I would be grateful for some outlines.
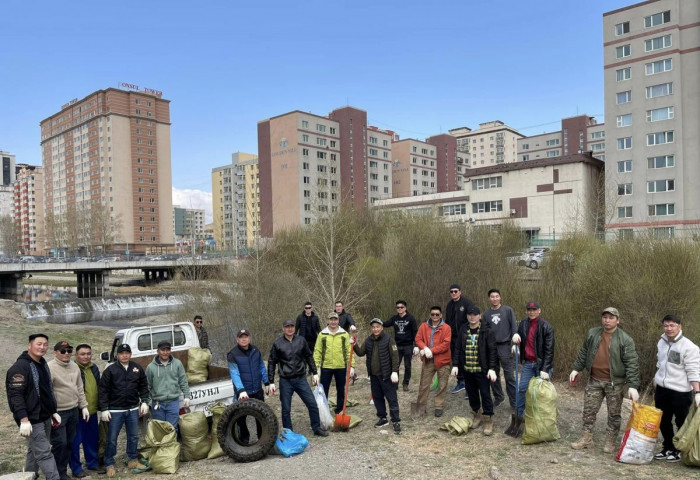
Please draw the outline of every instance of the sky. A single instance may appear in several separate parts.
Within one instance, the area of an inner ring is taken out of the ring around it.
[[[237,0],[106,2],[76,0],[68,2],[8,0],[0,5],[0,129],[0,150],[15,154],[17,163],[41,164],[39,121],[57,112],[68,101],[125,82],[162,91],[164,98],[170,100],[173,203],[188,208],[205,208],[211,222],[211,169],[231,163],[232,152],[257,153],[257,122],[295,109],[322,115],[348,104],[367,111],[369,124],[397,132],[401,138],[423,138],[465,125],[476,130],[479,123],[499,119],[527,136],[560,129],[560,118],[586,113],[603,122],[602,13],[636,3],[632,0],[541,0],[534,2],[503,0],[297,1],[242,2]]]

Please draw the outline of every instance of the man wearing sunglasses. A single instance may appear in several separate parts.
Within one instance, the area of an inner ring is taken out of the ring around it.
[[[205,349],[209,349],[209,343],[208,334],[203,325],[203,319],[201,315],[196,315],[193,321],[198,338],[200,346],[200,348]]]
[[[426,408],[431,384],[436,373],[438,378],[438,385],[434,402],[435,409],[434,413],[435,417],[441,417],[443,413],[448,381],[451,369],[451,350],[452,330],[442,318],[442,312],[439,306],[432,306],[430,310],[430,316],[428,320],[420,325],[415,340],[422,362],[422,366],[416,411],[420,417]]]
[[[452,342],[450,346],[453,351],[456,347],[456,342],[460,329],[467,325],[467,311],[473,304],[470,300],[462,295],[460,284],[453,283],[450,287],[450,299],[445,309],[445,323],[450,327],[452,334]],[[463,366],[458,366],[457,384],[450,393],[457,394],[465,389]]]
[[[52,452],[54,456],[59,475],[61,480],[68,479],[67,469],[79,421],[88,422],[90,417],[80,369],[76,363],[71,361],[73,347],[66,341],[60,341],[54,347],[54,359],[48,362],[48,366],[51,372],[51,378],[57,403],[57,410],[62,419],[61,424],[52,429],[51,436]],[[73,472],[74,476],[80,478],[88,476],[85,472]]]
[[[295,334],[300,336],[306,340],[311,351],[314,351],[317,338],[321,331],[319,319],[315,313],[311,302],[306,302],[304,305],[304,309],[301,314],[297,316],[295,324]]]

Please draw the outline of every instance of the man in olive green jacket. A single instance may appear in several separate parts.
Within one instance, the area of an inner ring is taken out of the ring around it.
[[[616,440],[621,426],[621,406],[626,386],[628,386],[628,397],[635,401],[639,399],[640,376],[639,372],[638,357],[633,339],[619,327],[619,313],[616,308],[608,307],[602,312],[602,326],[593,328],[588,331],[582,347],[573,366],[573,370],[570,375],[570,382],[575,385],[580,370],[589,369],[590,377],[585,390],[583,414],[583,436],[579,441],[571,444],[572,449],[582,449],[594,446],[592,432],[596,417],[605,397],[608,411],[607,432],[604,453],[613,453],[617,446]]]

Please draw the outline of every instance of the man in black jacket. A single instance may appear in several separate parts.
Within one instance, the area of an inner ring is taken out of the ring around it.
[[[306,340],[311,351],[313,352],[317,338],[321,330],[319,319],[315,313],[311,302],[306,302],[304,305],[304,309],[302,313],[297,316],[295,326],[295,334],[300,336]]]
[[[453,283],[450,287],[450,301],[446,304],[444,320],[450,327],[452,332],[451,343],[451,351],[455,350],[457,340],[460,329],[464,327],[467,323],[467,310],[473,304],[470,300],[462,295],[460,284]],[[461,366],[458,366],[457,384],[450,393],[455,394],[465,389],[464,376]]]
[[[51,432],[52,423],[56,426],[60,425],[61,419],[57,412],[57,405],[54,395],[50,372],[44,357],[48,349],[48,338],[44,333],[29,335],[28,347],[8,370],[6,376],[6,391],[9,405],[19,429],[20,435],[26,438],[28,447],[25,465],[25,472],[35,472],[36,478],[40,468],[47,480],[59,480],[59,475],[49,440]]]
[[[138,421],[139,415],[144,416],[148,414],[149,410],[148,404],[150,400],[147,378],[143,369],[139,364],[130,361],[132,351],[128,344],[122,344],[117,347],[117,362],[110,364],[104,371],[101,377],[98,389],[98,406],[101,421],[109,424],[104,460],[108,477],[116,474],[114,457],[116,453],[117,441],[122,426],[126,425],[127,441],[126,451],[129,470],[143,470],[148,468],[139,462],[137,449],[138,435]]]
[[[289,318],[283,321],[283,335],[276,339],[272,346],[269,356],[267,370],[272,392],[274,394],[274,381],[276,369],[279,368],[279,385],[283,427],[292,430],[291,403],[293,394],[297,393],[306,406],[309,412],[311,427],[316,436],[328,436],[328,432],[321,427],[319,412],[314,396],[305,377],[307,364],[313,376],[313,386],[318,385],[319,378],[313,355],[306,340],[295,334],[295,322]]]
[[[335,301],[335,311],[339,317],[339,326],[345,330],[345,331],[349,332],[350,336],[354,335],[357,330],[355,323],[352,317],[349,313],[345,311],[343,303],[340,301]]]
[[[407,304],[405,300],[398,300],[396,303],[397,314],[384,323],[384,327],[393,327],[394,331],[394,337],[399,356],[399,369],[402,361],[404,362],[404,367],[403,390],[407,392],[411,376],[411,365],[412,357],[418,354],[418,348],[414,346],[414,342],[418,329],[417,321],[407,310]]]

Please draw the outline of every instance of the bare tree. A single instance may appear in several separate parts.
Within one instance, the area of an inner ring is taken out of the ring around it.
[[[13,258],[20,249],[21,247],[21,233],[19,224],[11,215],[0,216],[0,241],[2,244],[2,248],[6,256]]]

